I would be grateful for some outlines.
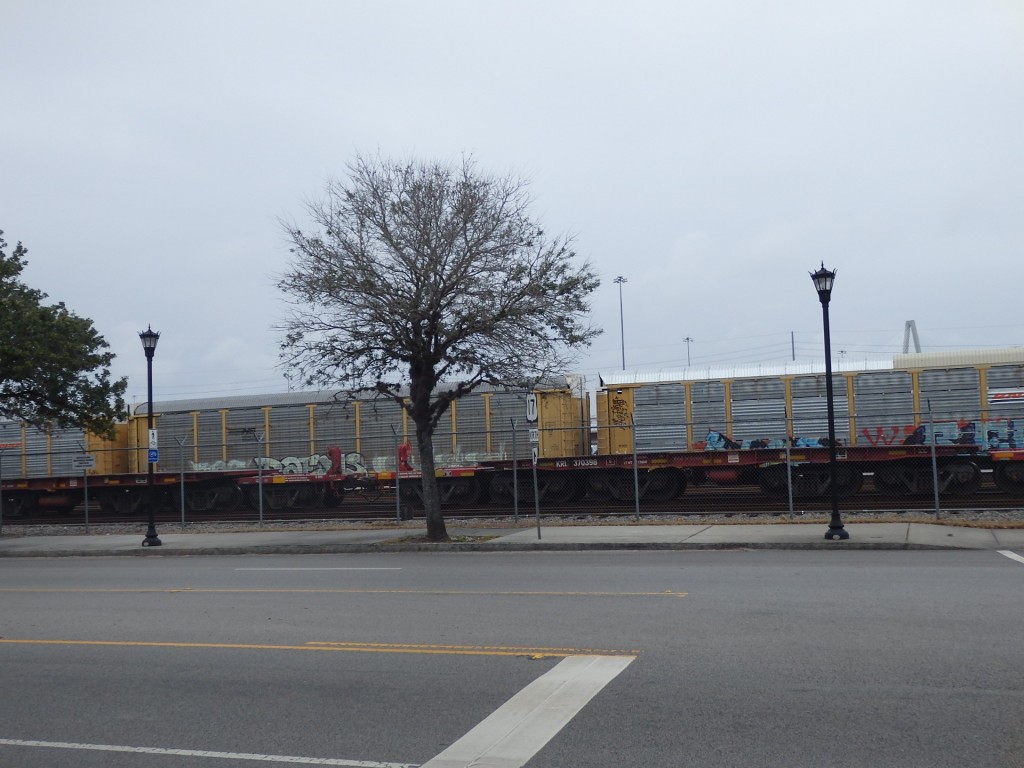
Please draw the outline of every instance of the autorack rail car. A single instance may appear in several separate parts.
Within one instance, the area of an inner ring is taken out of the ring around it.
[[[336,392],[294,392],[282,394],[154,402],[157,462],[153,466],[157,503],[178,508],[182,492],[190,512],[230,512],[243,503],[254,508],[262,501],[265,508],[298,510],[337,505],[352,491],[375,491],[395,482],[396,469],[407,468],[404,494],[416,498],[419,473],[411,469],[416,459],[408,416],[394,401],[352,397]],[[135,408],[110,441],[75,430],[42,431],[15,422],[0,422],[0,483],[6,515],[26,515],[38,510],[69,510],[83,502],[87,485],[91,499],[113,513],[134,514],[148,497],[149,442],[146,405]],[[534,402],[530,392],[488,387],[456,402],[435,435],[435,452],[443,497],[451,503],[477,503],[482,487],[476,476],[487,472],[481,461],[530,455],[526,435],[527,401]],[[585,410],[579,410],[575,435],[558,434],[566,453],[582,452],[587,436]],[[582,384],[574,379],[561,378],[549,402],[569,402],[566,388]],[[517,427],[522,444],[516,446]]]
[[[669,502],[693,486],[746,485],[768,495],[827,496],[831,490],[824,366],[792,364],[741,369],[605,376],[597,388],[594,415],[584,381],[576,375],[550,381],[532,391],[487,388],[456,402],[434,436],[435,462],[444,502],[455,507],[533,498],[535,465],[538,499],[548,504],[615,500]],[[155,403],[159,458],[153,475],[167,505],[178,503],[183,492],[190,511],[215,513],[245,504],[297,510],[336,505],[353,490],[397,490],[407,503],[419,497],[419,459],[409,418],[393,401],[351,398],[339,393],[293,393]],[[1018,448],[1016,425],[1024,415],[1024,348],[910,355],[861,364],[844,361],[833,370],[838,492],[847,496],[869,489],[895,495],[926,494],[933,489],[933,460],[941,493],[970,497],[985,483],[1006,494],[1024,495],[1024,447]],[[0,479],[6,512],[67,508],[81,502],[84,480],[106,509],[128,513],[138,509],[146,492],[148,440],[143,406],[130,415],[111,442],[73,431],[44,433],[14,423],[0,424]],[[80,468],[83,456],[92,457],[93,466]]]
[[[876,489],[893,494],[925,493],[933,488],[933,454],[938,468],[940,493],[967,495],[979,489],[983,471],[991,471],[994,484],[1006,494],[1024,493],[1024,451],[1017,450],[1017,426],[1024,414],[1024,347],[955,353],[923,353],[896,355],[890,360],[834,366],[833,379],[839,493],[856,494],[868,476]],[[615,374],[604,379],[597,395],[598,456],[628,457],[634,454],[651,469],[675,469],[677,477],[648,482],[663,494],[684,481],[720,483],[754,482],[771,495],[788,491],[787,465],[795,494],[824,495],[830,491],[826,383],[823,365],[791,364],[716,371],[688,370],[678,374]]]

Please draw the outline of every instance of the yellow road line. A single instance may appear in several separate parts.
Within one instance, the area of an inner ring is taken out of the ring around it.
[[[195,643],[160,641],[65,640],[55,639],[24,639],[0,638],[0,645],[43,645],[199,649],[257,650],[324,651],[347,652],[493,656],[527,656],[531,658],[559,658],[578,655],[621,656],[639,654],[638,650],[594,649],[499,646],[476,646],[340,642],[326,641],[313,641],[299,645],[254,644],[244,643]]]
[[[689,593],[670,590],[654,592],[598,592],[576,591],[514,591],[391,589],[309,589],[251,588],[233,589],[180,587],[179,588],[22,588],[0,588],[0,593],[46,593],[61,594],[70,593],[83,594],[124,593],[141,594],[164,593],[223,594],[314,594],[425,595],[448,596],[496,596],[557,597],[561,596],[576,597],[685,597]]]

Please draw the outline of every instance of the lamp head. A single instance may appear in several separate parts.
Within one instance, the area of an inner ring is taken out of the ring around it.
[[[153,356],[158,340],[160,336],[159,332],[155,332],[148,326],[146,331],[140,332],[139,336],[146,354],[149,357]]]
[[[822,262],[821,268],[817,271],[810,274],[820,300],[824,305],[829,302],[830,296],[836,273],[825,268]]]

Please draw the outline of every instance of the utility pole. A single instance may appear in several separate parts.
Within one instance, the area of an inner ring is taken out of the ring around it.
[[[624,340],[624,320],[623,311],[622,284],[628,282],[626,278],[620,275],[613,280],[619,287],[620,319],[620,336],[621,344],[622,370],[625,371]]]

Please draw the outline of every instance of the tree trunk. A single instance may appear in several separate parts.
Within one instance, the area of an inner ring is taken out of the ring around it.
[[[439,542],[450,541],[441,509],[440,496],[436,477],[432,441],[429,435],[424,436],[417,428],[417,440],[421,462],[421,486],[427,526],[427,537],[430,541]]]

